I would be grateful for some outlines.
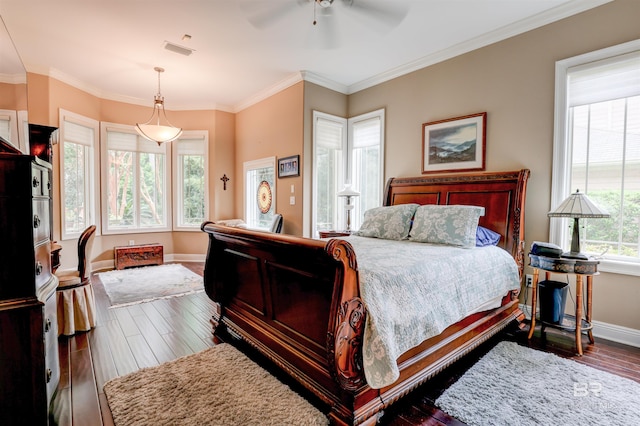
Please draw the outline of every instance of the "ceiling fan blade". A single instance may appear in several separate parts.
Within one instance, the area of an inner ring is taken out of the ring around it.
[[[241,9],[244,11],[248,21],[255,27],[259,29],[264,29],[275,25],[280,21],[284,20],[289,14],[293,13],[298,5],[306,4],[309,0],[291,0],[275,2],[269,2],[253,0],[243,1],[240,4]]]

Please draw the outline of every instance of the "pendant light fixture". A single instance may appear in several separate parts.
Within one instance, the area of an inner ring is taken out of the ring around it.
[[[182,133],[182,129],[174,126],[168,121],[164,107],[164,98],[161,94],[160,85],[160,74],[165,70],[160,67],[153,68],[158,74],[158,91],[154,98],[154,103],[152,115],[148,121],[142,124],[136,124],[136,130],[140,135],[149,140],[157,142],[159,146],[163,143],[172,141],[178,138]],[[161,117],[162,119],[165,124],[161,124]]]

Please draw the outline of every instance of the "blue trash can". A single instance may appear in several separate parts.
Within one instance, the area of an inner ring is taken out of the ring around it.
[[[568,288],[568,283],[549,280],[545,280],[537,284],[538,288],[540,315],[541,321],[554,324],[561,324],[563,321]]]

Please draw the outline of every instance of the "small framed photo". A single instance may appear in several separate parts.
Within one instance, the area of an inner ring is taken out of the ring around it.
[[[485,171],[486,131],[486,112],[426,123],[423,124],[423,138],[422,173],[465,171]]]
[[[278,178],[300,176],[299,163],[300,155],[291,156],[278,159]]]

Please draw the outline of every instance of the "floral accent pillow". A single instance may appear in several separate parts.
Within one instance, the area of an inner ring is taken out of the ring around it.
[[[484,215],[485,207],[460,205],[422,205],[416,211],[415,216],[409,238],[410,241],[450,245],[468,248],[475,247],[476,239],[476,232],[480,216]]]
[[[393,240],[402,240],[408,237],[412,217],[419,206],[418,204],[398,204],[400,205],[378,207],[367,210],[364,215],[364,221],[359,230],[354,233],[354,235]]]

